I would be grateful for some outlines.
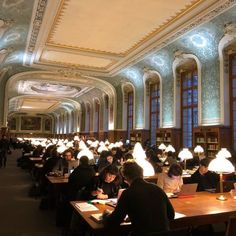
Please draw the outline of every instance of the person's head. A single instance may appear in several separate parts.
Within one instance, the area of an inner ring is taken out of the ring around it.
[[[82,166],[88,166],[89,164],[89,160],[87,156],[81,156],[79,160],[79,165]]]
[[[174,178],[181,176],[182,176],[182,172],[183,172],[182,168],[179,164],[175,163],[173,163],[170,167],[167,174],[168,174],[169,177]]]
[[[117,151],[117,149],[118,148],[114,147],[111,149],[111,152],[113,156],[116,155]]]
[[[67,161],[70,161],[73,157],[73,151],[70,149],[68,149],[64,151],[63,156]]]
[[[201,175],[203,175],[207,173],[208,171],[208,166],[210,161],[208,160],[210,159],[205,158],[201,160],[200,159],[199,171]]]
[[[123,164],[121,172],[124,179],[129,183],[127,184],[131,184],[134,180],[139,178],[143,178],[143,171],[142,167],[139,166],[136,162],[132,161],[128,161]]]
[[[112,155],[108,155],[106,158],[107,162],[111,164],[113,163],[113,156]]]
[[[108,183],[111,183],[112,182],[118,177],[119,173],[117,166],[113,165],[109,165],[105,167],[104,168],[101,172],[100,175],[103,180],[104,181]]]

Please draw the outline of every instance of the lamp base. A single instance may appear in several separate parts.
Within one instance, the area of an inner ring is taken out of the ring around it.
[[[222,201],[226,201],[228,199],[223,195],[221,195],[215,199]]]

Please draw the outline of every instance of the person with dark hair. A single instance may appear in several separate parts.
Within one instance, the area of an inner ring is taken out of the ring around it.
[[[215,173],[208,170],[208,166],[210,162],[211,161],[207,158],[205,158],[200,161],[200,165],[198,169],[192,174],[190,179],[191,183],[198,183],[197,191],[203,191],[207,189],[212,189],[216,188],[217,184],[219,181],[219,176]]]
[[[175,163],[171,165],[167,173],[163,172],[164,173],[159,174],[158,178],[157,185],[161,188],[167,193],[176,193],[180,191],[183,184],[182,173],[182,169],[180,165],[176,163]]]
[[[120,187],[120,179],[119,172],[117,166],[113,165],[108,165],[101,171],[99,175],[94,177],[92,181],[90,186],[88,187],[89,193],[88,199],[104,199],[117,197],[118,191]]]
[[[79,161],[79,166],[77,166],[71,174],[70,173],[68,184],[69,199],[72,201],[72,200],[76,200],[76,196],[79,190],[80,190],[84,187],[88,186],[92,179],[95,175],[96,174],[95,171],[91,165],[89,165],[89,160],[87,156],[82,156]]]
[[[112,213],[105,211],[103,215],[103,222],[108,232],[112,231],[112,234],[108,235],[113,235],[119,231],[119,224],[123,221],[127,214],[132,224],[132,231],[130,235],[141,236],[149,234],[154,233],[165,231],[169,229],[169,220],[174,219],[174,210],[169,200],[163,190],[154,184],[147,182],[143,179],[143,170],[136,162],[132,161],[128,161],[123,164],[122,170],[122,174],[129,186],[129,188],[123,191],[123,192],[118,200],[117,205]]]
[[[2,135],[2,139],[0,141],[0,169],[3,165],[3,167],[6,167],[7,157],[8,150],[9,152],[10,150],[10,145],[9,141],[6,136],[7,135]]]
[[[109,165],[114,164],[116,165],[117,164],[114,159],[114,157],[113,157],[111,152],[109,151],[102,151],[99,158],[97,166],[98,168],[98,172],[101,172],[101,170],[105,169],[103,168]]]

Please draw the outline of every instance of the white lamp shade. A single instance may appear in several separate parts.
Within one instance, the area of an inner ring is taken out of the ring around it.
[[[81,141],[80,139],[79,145],[79,149],[84,150],[82,149],[87,149],[87,147],[82,139]]]
[[[167,149],[166,148],[166,145],[163,143],[161,143],[158,147],[158,149],[163,150]]]
[[[146,155],[145,152],[142,147],[141,143],[137,142],[134,147],[132,155],[135,160],[143,159],[144,160],[146,159]]]
[[[73,141],[71,141],[67,143],[66,146],[68,148],[75,146],[73,145]]]
[[[87,140],[87,144],[90,145],[92,144],[92,141],[91,140]]]
[[[97,153],[101,153],[103,151],[108,151],[108,148],[104,145],[103,145],[99,147],[97,151],[99,152]]]
[[[170,144],[166,147],[165,152],[175,152],[175,148]]]
[[[208,170],[220,173],[231,173],[235,171],[235,169],[232,163],[228,160],[223,157],[216,155],[216,158],[211,161],[208,167]]]
[[[225,148],[221,148],[221,149],[217,154],[218,156],[228,158],[232,157],[231,153]]]
[[[87,156],[89,160],[93,160],[94,158],[94,156],[92,152],[87,148],[82,150],[78,153],[77,158],[78,159],[79,159],[83,156]]]
[[[96,141],[94,142],[89,146],[96,148],[98,147],[98,143]]]
[[[179,153],[178,157],[183,161],[184,160],[192,159],[193,157],[192,153],[187,149],[189,148],[183,148],[183,150]]]
[[[105,142],[105,145],[109,145],[110,143],[107,139]]]
[[[104,146],[105,144],[102,140],[99,144],[100,146]]]
[[[199,145],[198,145],[194,148],[194,152],[197,153],[203,153],[204,151],[204,149]]]
[[[111,150],[114,146],[115,148],[115,144],[114,143],[110,143],[108,147],[108,149],[110,149]]]
[[[79,141],[79,139],[80,141],[79,136],[75,135],[77,136],[74,136],[74,141]]]
[[[57,152],[61,154],[62,153],[68,148],[64,145],[62,145],[57,148]]]

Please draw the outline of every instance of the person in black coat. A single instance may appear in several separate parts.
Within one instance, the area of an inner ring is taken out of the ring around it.
[[[200,165],[198,169],[192,174],[190,179],[191,183],[198,183],[197,191],[203,191],[207,189],[212,189],[216,188],[217,184],[219,181],[219,176],[215,173],[208,170],[208,166],[210,161],[208,158],[205,158],[200,161]]]
[[[120,187],[121,179],[119,175],[119,171],[117,166],[115,165],[109,164],[111,165],[106,166],[100,173],[99,175],[94,177],[87,189],[87,198],[91,200],[92,199],[104,199],[113,198],[117,197],[118,191]]]
[[[5,135],[3,135],[1,140],[0,141],[0,169],[3,165],[3,167],[6,167],[7,158],[7,154],[10,149],[10,148],[9,144],[10,145],[9,141]]]
[[[92,179],[95,175],[96,174],[94,169],[93,167],[89,165],[89,160],[87,156],[82,156],[79,161],[79,166],[77,166],[71,174],[70,173],[68,184],[69,198],[72,202],[72,200],[76,200],[76,198],[78,191],[85,187],[89,185]]]
[[[169,230],[169,220],[174,219],[175,213],[173,208],[167,196],[163,190],[154,184],[147,182],[143,180],[143,170],[138,164],[134,162],[129,161],[123,164],[122,173],[124,177],[129,185],[129,188],[123,191],[113,212],[110,214],[106,211],[104,212],[103,217],[103,222],[108,231],[112,230],[112,232],[118,232],[119,226],[122,221],[124,220],[127,214],[132,224],[132,233],[129,235],[136,236],[143,236],[151,233],[155,233]]]

